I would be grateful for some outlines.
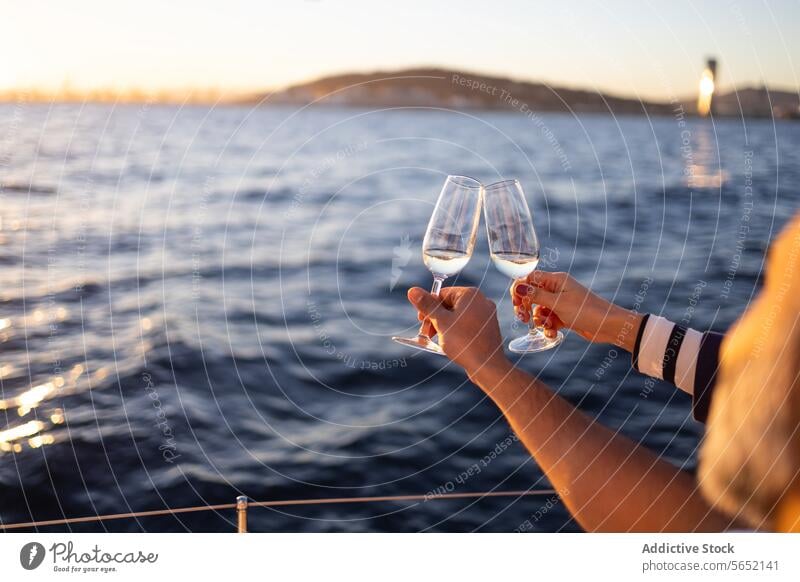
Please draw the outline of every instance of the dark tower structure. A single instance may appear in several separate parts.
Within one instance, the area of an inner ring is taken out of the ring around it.
[[[706,63],[706,67],[704,70],[700,81],[697,107],[698,113],[702,116],[706,116],[713,113],[713,97],[715,89],[715,85],[717,74],[717,60],[714,58],[709,58]]]

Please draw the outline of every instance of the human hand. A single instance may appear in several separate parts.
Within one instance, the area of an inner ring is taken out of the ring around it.
[[[611,303],[582,285],[567,273],[557,272],[534,271],[526,280],[515,281],[511,289],[512,299],[517,317],[527,323],[532,317],[535,325],[543,327],[545,336],[553,339],[560,328],[567,328],[573,330],[588,341],[602,343],[611,343],[632,352],[642,316]]]
[[[475,287],[451,287],[443,288],[437,297],[420,288],[416,287],[409,290],[408,295],[409,301],[418,309],[420,318],[430,321],[439,336],[439,344],[450,359],[464,368],[471,377],[481,369],[506,360],[494,303]]]

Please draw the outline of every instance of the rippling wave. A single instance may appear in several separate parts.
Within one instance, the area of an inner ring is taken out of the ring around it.
[[[800,175],[800,125],[752,120],[688,121],[682,128],[675,119],[543,116],[544,128],[511,113],[461,114],[457,112],[406,110],[389,111],[77,106],[2,106],[0,188],[1,341],[0,516],[4,522],[229,502],[241,493],[257,499],[512,489],[545,488],[547,481],[517,441],[485,464],[482,460],[510,435],[500,414],[452,364],[424,354],[408,352],[387,337],[411,331],[418,322],[404,298],[407,287],[431,283],[420,259],[421,238],[442,180],[447,173],[471,174],[485,181],[518,176],[526,189],[543,244],[546,269],[566,270],[616,302],[724,331],[752,299],[760,282],[767,243],[798,206]],[[584,410],[690,470],[702,428],[689,419],[689,400],[666,385],[647,386],[622,355],[570,336],[558,350],[518,361]],[[512,531],[537,514],[536,530],[576,530],[561,505],[539,511],[547,499],[496,499],[262,510],[251,515],[252,530],[355,531]],[[456,284],[478,285],[498,303],[505,335],[520,334],[506,297],[508,281],[492,270],[483,241]],[[191,516],[124,521],[78,529],[226,531],[234,516],[202,512]]]

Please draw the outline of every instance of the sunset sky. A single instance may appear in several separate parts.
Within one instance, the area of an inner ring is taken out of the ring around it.
[[[190,88],[218,88],[232,91],[275,88],[333,73],[435,65],[659,99],[694,94],[706,55],[719,57],[722,88],[763,83],[792,90],[798,89],[800,46],[800,4],[797,0],[700,2],[635,0],[612,2],[536,2],[529,0],[490,3],[484,0],[379,2],[357,0],[225,1],[32,0],[4,2],[0,33],[0,90],[27,88],[55,90],[67,84],[74,89],[167,90]]]

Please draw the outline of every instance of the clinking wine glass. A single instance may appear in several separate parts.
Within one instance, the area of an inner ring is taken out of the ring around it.
[[[516,180],[505,180],[485,187],[483,205],[490,252],[493,263],[499,271],[513,279],[524,279],[537,268],[540,255],[540,248],[530,211],[521,184]],[[535,327],[532,316],[529,333],[510,342],[509,349],[515,353],[534,353],[550,349],[563,342],[563,334],[559,331],[556,338],[550,339]]]
[[[480,182],[466,176],[450,176],[446,179],[429,222],[422,246],[424,263],[434,276],[431,294],[438,295],[444,280],[460,272],[469,261],[473,253],[480,216],[482,187]],[[435,332],[429,322],[425,321],[420,328],[418,335],[412,338],[396,337],[391,338],[398,343],[437,354],[444,355],[442,348],[430,337]]]

